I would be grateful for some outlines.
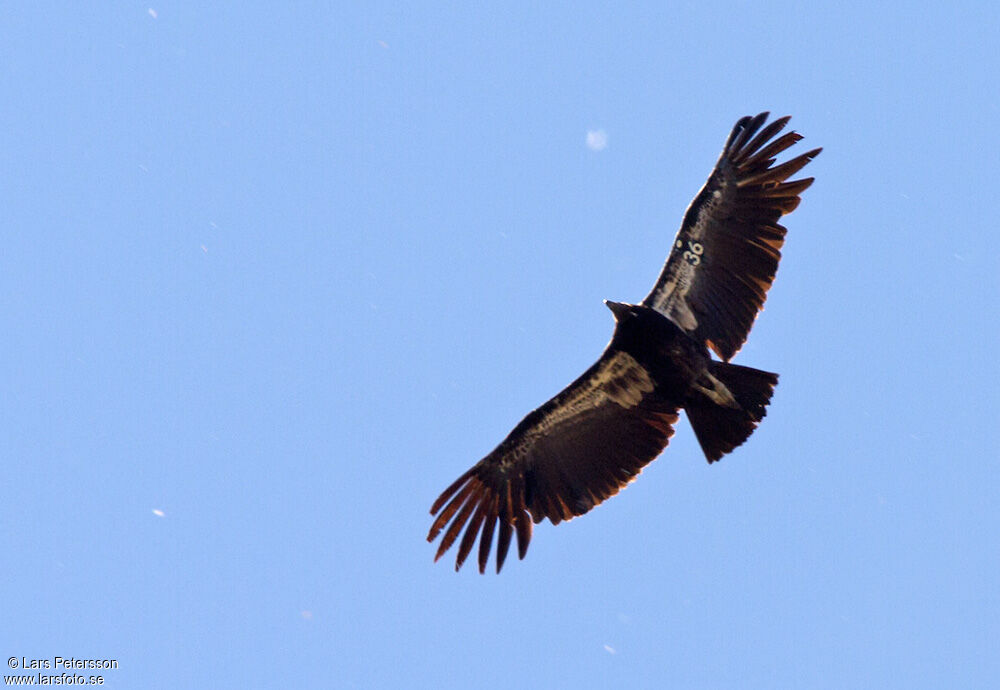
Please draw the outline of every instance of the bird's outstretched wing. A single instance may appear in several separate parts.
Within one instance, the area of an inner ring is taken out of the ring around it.
[[[532,533],[532,520],[536,523],[547,517],[554,524],[583,514],[620,490],[665,449],[677,419],[677,405],[666,400],[646,370],[631,355],[609,346],[599,360],[570,386],[527,416],[495,450],[465,473],[442,493],[430,510],[436,516],[427,539],[432,542],[447,525],[435,561],[449,549],[465,527],[456,561],[456,570],[461,567],[481,532],[477,562],[482,573],[489,558],[493,535],[498,526],[496,569],[500,572],[513,536],[516,531],[520,559],[525,556]]]
[[[664,314],[727,361],[741,348],[774,280],[786,231],[777,221],[798,206],[801,193],[812,184],[814,178],[786,181],[822,151],[819,147],[774,167],[775,157],[803,138],[793,131],[776,138],[790,118],[779,118],[761,129],[767,119],[767,113],[740,119],[736,124],[709,179],[688,208],[668,259],[653,289],[642,303]]]

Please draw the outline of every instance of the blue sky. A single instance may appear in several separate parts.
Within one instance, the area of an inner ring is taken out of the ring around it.
[[[0,12],[0,127],[4,164],[0,269],[0,440],[8,484],[0,509],[4,554],[0,653],[18,657],[116,658],[108,688],[355,687],[986,687],[1000,675],[998,500],[1000,286],[997,5],[985,2],[922,5],[862,3],[507,4],[491,8],[420,3],[62,3],[8,3]],[[596,359],[613,329],[602,299],[639,301],[658,274],[685,207],[703,182],[736,118],[763,110],[793,115],[792,126],[825,152],[807,168],[818,179],[793,216],[777,282],[738,362],[782,374],[768,417],[746,446],[709,467],[684,420],[666,453],[623,493],[569,525],[539,525],[527,560],[509,560],[500,577],[432,562],[428,507],[441,490],[498,442],[523,415],[558,391]],[[607,135],[602,151],[586,145],[596,130]]]

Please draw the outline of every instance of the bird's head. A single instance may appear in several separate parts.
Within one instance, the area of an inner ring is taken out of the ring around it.
[[[611,310],[617,323],[624,323],[637,315],[637,311],[635,305],[608,300],[604,300],[604,304]]]

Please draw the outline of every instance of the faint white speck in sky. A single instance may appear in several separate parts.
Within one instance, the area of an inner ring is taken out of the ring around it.
[[[303,619],[310,620],[313,618],[313,613],[309,610],[304,610],[300,612]]]
[[[610,645],[604,644],[603,646],[604,648],[608,653],[613,655],[616,654],[616,650],[612,647]]]
[[[158,15],[155,9],[149,7],[148,12],[148,13],[153,19],[157,19]]]
[[[153,509],[152,512],[155,515],[161,518],[165,516],[165,514],[163,510],[157,509]]]
[[[388,50],[389,46],[385,41],[379,39],[378,44],[383,48]]]
[[[200,245],[200,246],[203,252],[205,253],[209,252],[208,251],[207,247],[203,244]]]
[[[607,144],[607,133],[603,130],[599,129],[597,130],[588,130],[586,137],[586,143],[589,148],[594,151],[600,151],[606,148]]]

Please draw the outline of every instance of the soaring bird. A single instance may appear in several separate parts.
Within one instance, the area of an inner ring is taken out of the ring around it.
[[[790,118],[785,116],[765,125],[769,112],[737,121],[709,178],[689,206],[657,282],[639,305],[604,300],[616,319],[613,335],[598,361],[555,397],[528,414],[494,450],[454,481],[430,507],[434,520],[427,539],[431,542],[447,527],[434,560],[439,559],[463,533],[456,559],[456,571],[463,565],[479,535],[478,566],[484,573],[496,531],[496,572],[502,568],[514,533],[522,560],[529,546],[533,525],[547,518],[554,524],[583,514],[629,484],[665,448],[683,408],[709,464],[745,442],[765,415],[779,375],[729,363],[745,340],[775,278],[786,230],[778,220],[795,209],[814,178],[786,181],[822,151],[818,147],[776,166],[775,157],[803,138],[793,131],[778,136]]]

